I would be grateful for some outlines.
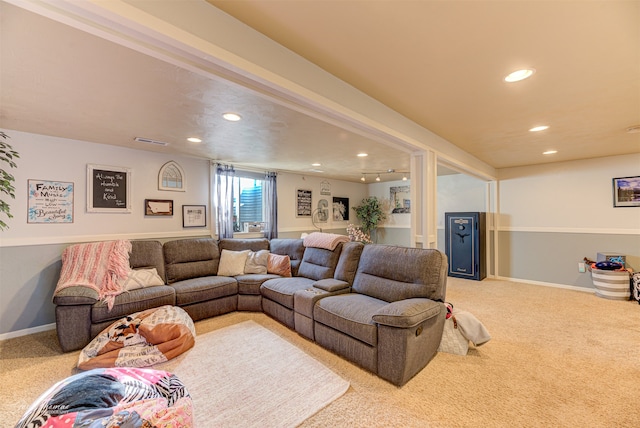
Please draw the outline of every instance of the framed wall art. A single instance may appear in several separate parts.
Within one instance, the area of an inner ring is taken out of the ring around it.
[[[312,217],[312,191],[304,189],[297,189],[296,194],[296,217]]]
[[[333,197],[333,221],[345,221],[349,220],[349,199],[340,197]]]
[[[87,164],[87,212],[120,213],[131,213],[131,169],[121,167]]]
[[[68,182],[28,179],[28,214],[27,223],[73,223],[74,207],[74,182]]]
[[[182,205],[183,213],[183,227],[206,227],[206,205]]]
[[[169,161],[163,165],[160,169],[158,177],[158,190],[175,191],[186,191],[186,177],[184,171],[178,163],[174,161]]]
[[[173,200],[147,199],[145,199],[145,216],[173,216]]]
[[[632,177],[627,177],[613,178],[613,207],[640,207],[640,176],[634,176]]]

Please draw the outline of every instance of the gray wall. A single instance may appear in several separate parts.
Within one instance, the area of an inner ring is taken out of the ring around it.
[[[499,276],[594,289],[589,272],[579,274],[578,263],[585,257],[595,260],[597,252],[611,252],[626,255],[627,265],[636,270],[640,269],[640,239],[639,235],[617,234],[553,233],[529,232],[500,232],[498,236],[499,246]]]

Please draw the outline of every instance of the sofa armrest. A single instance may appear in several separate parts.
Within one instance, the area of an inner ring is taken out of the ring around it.
[[[343,290],[350,287],[348,282],[331,278],[328,278],[317,281],[313,283],[313,287],[329,292],[340,291],[338,290]]]
[[[372,317],[373,321],[379,324],[400,328],[411,328],[439,314],[444,308],[444,304],[425,298],[411,298],[390,303],[377,311]]]
[[[100,300],[98,292],[88,287],[80,286],[71,286],[59,290],[53,297],[53,303],[57,305],[92,305]]]

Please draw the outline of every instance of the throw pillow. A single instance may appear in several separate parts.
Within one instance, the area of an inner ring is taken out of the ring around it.
[[[158,274],[156,268],[151,268],[147,269],[139,269],[131,270],[123,285],[124,291],[129,291],[141,288],[153,286],[164,285],[164,281]]]
[[[222,249],[221,255],[217,274],[221,276],[235,276],[244,274],[245,264],[250,250],[236,251]]]
[[[291,268],[290,257],[287,255],[281,255],[270,253],[269,252],[267,271],[272,274],[276,274],[285,277],[292,277]]]
[[[256,252],[251,251],[248,256],[245,264],[244,273],[247,274],[267,274],[268,268],[267,270],[268,265],[269,251],[267,250],[260,250]]]

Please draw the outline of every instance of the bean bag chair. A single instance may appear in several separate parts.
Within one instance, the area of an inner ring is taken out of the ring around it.
[[[195,343],[195,327],[193,321],[183,309],[175,306],[168,305],[132,314],[115,322],[104,330],[89,343],[80,353],[78,364],[78,368],[85,370],[110,367],[146,367],[165,362],[183,353],[193,347]]]
[[[174,374],[158,370],[134,368],[109,368],[91,370],[71,376],[57,383],[35,401],[16,425],[16,428],[37,427],[118,427],[144,428],[148,427],[169,428],[193,427],[193,414],[192,401],[184,385]]]

